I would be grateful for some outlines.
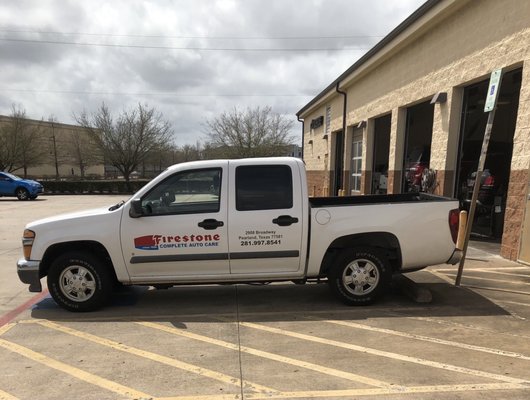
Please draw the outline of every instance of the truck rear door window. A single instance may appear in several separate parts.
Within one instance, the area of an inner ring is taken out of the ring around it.
[[[293,191],[292,172],[290,167],[286,165],[268,165],[266,166],[241,166],[236,168],[236,210],[241,211],[264,210],[279,209],[290,209],[293,205]]]

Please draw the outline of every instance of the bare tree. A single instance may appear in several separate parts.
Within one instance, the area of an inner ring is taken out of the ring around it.
[[[40,138],[42,129],[40,124],[34,122],[27,119],[25,110],[20,106],[12,105],[12,111],[9,119],[0,127],[0,170],[5,170],[10,172],[23,169],[26,178],[28,168],[39,164],[43,157],[44,153],[40,144]]]
[[[89,115],[85,112],[75,117],[79,125],[85,128],[94,142],[102,152],[106,161],[119,170],[123,175],[126,181],[130,181],[131,173],[137,169],[149,154],[170,141],[172,134],[170,123],[164,120],[162,114],[146,105],[138,104],[137,108],[128,111],[124,110],[115,120],[108,107],[103,103],[99,109],[93,114]]]
[[[224,157],[229,158],[252,157],[281,156],[286,154],[293,142],[290,133],[293,123],[280,114],[273,112],[271,107],[257,108],[247,108],[244,112],[236,108],[230,112],[226,112],[213,119],[206,122],[208,140],[206,141],[209,157]]]
[[[68,142],[67,147],[71,158],[79,168],[81,179],[84,179],[87,167],[103,162],[101,155],[96,145],[89,134],[80,130],[72,130]]]

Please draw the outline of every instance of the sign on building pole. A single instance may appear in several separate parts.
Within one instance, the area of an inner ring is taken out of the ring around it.
[[[474,219],[478,195],[481,184],[485,161],[488,149],[495,113],[498,95],[500,88],[502,73],[502,69],[499,69],[492,72],[490,79],[484,111],[488,113],[488,117],[484,137],[474,184],[473,193],[466,225],[466,231],[462,258],[460,262],[455,282],[455,286],[460,286],[464,266],[466,257],[469,240]]]

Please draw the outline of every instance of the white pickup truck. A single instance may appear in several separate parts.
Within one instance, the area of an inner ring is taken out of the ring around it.
[[[327,198],[309,198],[304,165],[298,158],[278,158],[202,161],[178,164],[167,169],[128,200],[107,208],[91,210],[44,219],[28,224],[23,235],[24,256],[17,264],[19,278],[33,291],[42,291],[40,279],[47,275],[48,290],[59,305],[70,311],[91,311],[104,305],[118,282],[125,285],[148,285],[162,288],[180,284],[238,283],[292,281],[297,283],[326,278],[333,292],[346,304],[368,304],[384,293],[393,273],[412,271],[436,264],[458,262],[462,252],[454,247],[459,226],[457,200],[423,194],[383,195]]]

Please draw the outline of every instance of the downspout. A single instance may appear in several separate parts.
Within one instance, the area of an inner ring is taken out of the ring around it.
[[[342,126],[343,138],[343,142],[344,150],[346,143],[346,122],[347,100],[347,93],[343,91],[342,92],[339,88],[341,82],[339,80],[336,85],[336,92],[340,94],[344,97],[343,108]],[[340,182],[340,185],[343,186],[344,180],[344,176],[342,175],[342,182]],[[344,172],[344,165],[341,166]],[[344,164],[344,159],[343,162]],[[342,170],[341,173],[342,174]]]
[[[297,120],[302,123],[302,144],[301,146],[302,160],[304,160],[304,135],[305,123],[304,119],[300,119],[299,115],[297,113]]]

